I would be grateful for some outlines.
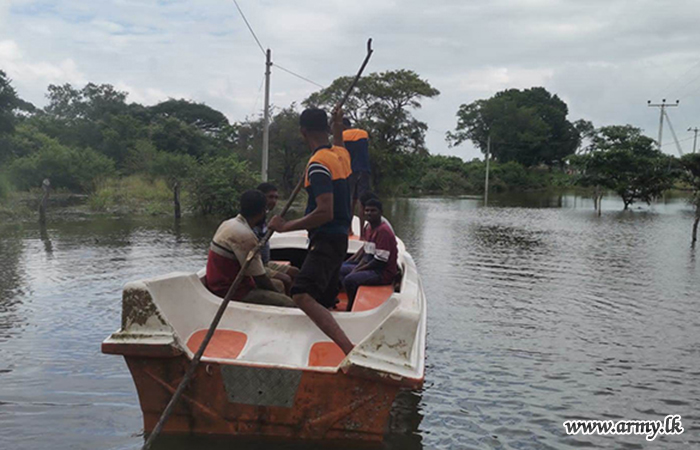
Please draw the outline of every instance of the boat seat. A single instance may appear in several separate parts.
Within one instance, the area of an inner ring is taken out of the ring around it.
[[[381,286],[362,286],[358,289],[354,303],[352,308],[352,312],[357,312],[370,310],[378,307],[388,300],[394,292],[394,288],[393,285],[383,285]]]
[[[232,330],[216,329],[203,355],[205,357],[221,359],[236,359],[240,354],[247,342],[247,334]],[[192,334],[187,343],[188,348],[193,352],[196,353],[205,337],[208,329],[199,330]]]
[[[334,342],[315,342],[310,350],[308,362],[308,367],[337,367],[345,357],[345,355],[340,348]]]

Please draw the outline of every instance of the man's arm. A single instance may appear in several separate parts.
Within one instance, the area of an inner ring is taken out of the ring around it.
[[[354,262],[361,261],[361,260],[364,255],[364,249],[362,248],[361,247],[358,251],[349,258],[348,257],[347,262]]]
[[[336,111],[335,109],[332,113],[332,123],[333,141],[333,145],[336,146],[345,147],[343,137],[343,125],[342,121],[343,117],[343,112],[341,108]]]

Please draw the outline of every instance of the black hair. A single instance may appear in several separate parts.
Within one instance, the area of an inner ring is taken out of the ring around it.
[[[359,200],[362,206],[365,206],[367,201],[371,199],[377,199],[378,201],[379,197],[376,194],[370,191],[363,193],[359,198]]]
[[[259,184],[256,189],[260,191],[264,194],[267,194],[273,191],[278,191],[277,187],[271,183],[267,182],[262,182],[264,183]]]
[[[343,125],[347,127],[352,127],[352,122],[347,118],[343,118],[342,121]]]
[[[261,191],[256,189],[257,190],[248,190],[243,193],[240,198],[240,214],[247,219],[257,215],[266,211],[267,198]]]
[[[329,128],[328,117],[325,110],[317,108],[307,108],[300,114],[300,127],[312,132],[328,132]]]
[[[366,207],[375,207],[381,212],[383,212],[383,206],[381,202],[378,198],[370,198],[365,202],[363,206]]]

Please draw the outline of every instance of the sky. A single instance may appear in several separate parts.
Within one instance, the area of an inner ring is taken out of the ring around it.
[[[367,70],[371,73],[404,68],[413,70],[441,92],[437,98],[426,99],[414,115],[429,125],[426,141],[431,153],[456,155],[468,160],[482,155],[469,142],[450,149],[444,135],[455,126],[459,105],[490,97],[501,89],[543,86],[569,104],[569,120],[586,119],[598,126],[628,124],[642,128],[647,135],[657,138],[660,111],[646,104],[680,100],[679,106],[667,109],[684,153],[692,150],[693,134],[686,129],[700,126],[700,1],[694,0],[398,0],[294,0],[237,0],[264,48],[271,48],[274,62],[327,87],[336,77],[355,74],[364,56],[367,37],[373,38],[375,52]],[[47,85],[69,83],[80,88],[88,82],[107,83],[129,93],[129,100],[149,105],[170,98],[184,98],[207,104],[223,112],[233,123],[262,113],[264,57],[232,0],[64,0],[58,1],[0,0],[0,68],[8,73],[21,98],[44,107]],[[299,103],[319,87],[272,67],[271,102],[277,108]],[[668,127],[664,128],[663,151],[678,154]]]

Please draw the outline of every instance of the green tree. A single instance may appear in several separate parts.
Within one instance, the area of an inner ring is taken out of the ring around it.
[[[157,119],[151,128],[150,136],[153,143],[158,150],[170,153],[187,154],[194,157],[200,157],[214,154],[216,150],[216,145],[215,140],[195,127],[190,125],[175,117],[168,117],[161,119]]]
[[[98,183],[115,172],[113,161],[89,148],[78,149],[69,147],[61,144],[56,140],[45,135],[38,135],[33,137],[38,145],[38,149],[26,156],[15,159],[9,165],[8,172],[15,186],[21,189],[27,189],[40,186],[43,179],[49,178],[53,187],[64,188],[74,191],[92,192]]]
[[[5,72],[0,69],[0,165],[10,160],[13,156],[10,139],[15,130],[20,120],[19,112],[33,113],[35,109],[33,105],[21,99],[12,85],[10,80]]]
[[[152,114],[157,117],[167,118],[171,117],[176,118],[187,124],[191,125],[206,133],[216,134],[222,131],[230,125],[228,120],[224,114],[202,103],[197,103],[182,99],[170,99],[149,108]]]
[[[589,153],[575,156],[570,159],[572,165],[578,169],[580,173],[577,183],[584,186],[600,186],[614,191],[622,198],[625,210],[636,201],[650,202],[672,186],[677,174],[673,161],[676,159],[657,150],[652,139],[643,135],[640,129],[629,125],[623,126],[609,126],[598,129],[593,137]]]
[[[489,134],[492,140],[491,153],[493,158],[500,162],[516,161],[526,166],[531,166],[543,163],[550,165],[563,162],[566,157],[574,152],[579,145],[581,138],[579,132],[573,124],[567,120],[568,107],[557,95],[553,95],[540,86],[525,90],[511,89],[499,92],[491,98],[461,105],[457,113],[457,124],[454,132],[447,132],[447,139],[452,147],[469,140],[486,153]]]
[[[296,185],[310,155],[310,151],[301,136],[299,129],[299,114],[294,103],[288,107],[280,110],[272,115],[269,130],[269,159],[268,178],[274,183],[285,193],[290,193]],[[260,168],[262,160],[261,151],[263,123],[262,119],[244,121],[234,125],[235,135],[233,151],[249,162],[253,170]]]
[[[11,80],[9,79],[4,71],[0,70],[0,136],[13,133],[16,122],[15,110],[18,108],[20,100],[11,84]]]
[[[85,87],[79,90],[69,84],[59,85],[49,85],[46,97],[49,101],[48,105],[44,108],[45,112],[51,116],[70,121],[82,119],[94,122],[109,115],[116,115],[126,113],[128,109],[126,103],[127,93],[115,89],[112,85],[106,84],[97,85],[89,82]]]
[[[425,144],[425,134],[428,128],[427,124],[414,118],[410,110],[420,109],[423,99],[436,97],[440,92],[413,71],[402,69],[371,74],[360,79],[353,93],[344,106],[345,115],[350,118],[359,126],[367,130],[370,136],[370,154],[372,161],[372,173],[375,186],[379,184],[394,171],[389,168],[401,161],[393,156],[403,153],[428,154]],[[342,77],[337,79],[327,88],[313,94],[303,102],[305,106],[318,106],[330,110],[342,97],[352,81],[352,77]]]

